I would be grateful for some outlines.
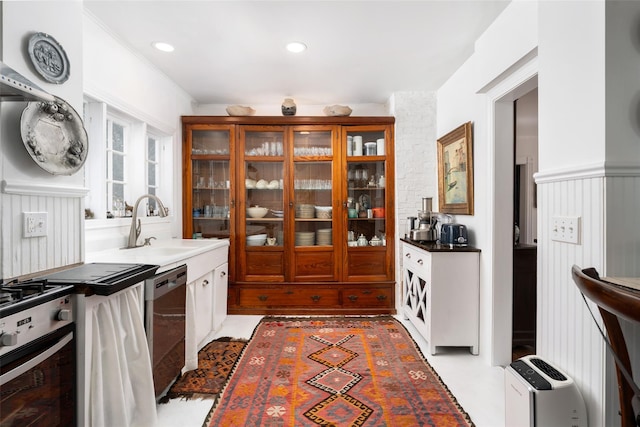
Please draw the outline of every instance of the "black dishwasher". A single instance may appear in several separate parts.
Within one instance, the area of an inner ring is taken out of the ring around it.
[[[186,301],[187,265],[182,265],[173,269],[159,273],[145,281],[145,326],[151,359],[155,393],[156,398],[160,397],[179,375],[185,364]]]

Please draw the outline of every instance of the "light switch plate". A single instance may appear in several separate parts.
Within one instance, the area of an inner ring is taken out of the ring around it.
[[[580,217],[576,216],[552,216],[551,233],[551,238],[555,241],[576,244],[580,244]]]
[[[46,236],[47,232],[47,212],[23,212],[23,237],[27,238],[34,237]]]

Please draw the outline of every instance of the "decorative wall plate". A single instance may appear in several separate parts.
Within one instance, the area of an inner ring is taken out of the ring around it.
[[[75,110],[63,100],[56,97],[56,102],[30,102],[22,112],[21,121],[21,135],[25,147],[37,165],[46,171],[54,175],[71,175],[80,169],[86,160],[88,149],[88,137],[81,118]]]
[[[28,49],[31,60],[36,70],[43,78],[49,82],[57,84],[62,84],[69,78],[70,70],[70,65],[66,53],[62,47],[54,38],[47,34],[43,33],[36,33],[29,39]]]

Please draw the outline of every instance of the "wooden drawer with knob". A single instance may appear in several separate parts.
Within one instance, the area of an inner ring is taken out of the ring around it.
[[[325,288],[319,288],[316,286],[298,286],[296,287],[286,286],[281,287],[263,288],[243,288],[239,290],[239,304],[243,307],[317,307],[334,307],[339,305],[339,292],[337,289]]]
[[[394,307],[394,291],[393,287],[386,286],[388,287],[372,287],[366,288],[362,287],[356,288],[346,288],[341,290],[342,296],[342,305],[346,308],[367,306],[366,307]]]

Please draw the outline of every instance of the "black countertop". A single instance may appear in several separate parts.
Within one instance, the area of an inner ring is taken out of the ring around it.
[[[470,246],[458,246],[442,245],[436,242],[425,242],[415,241],[405,238],[401,238],[400,240],[405,243],[412,245],[420,249],[430,252],[480,252],[480,249]]]

